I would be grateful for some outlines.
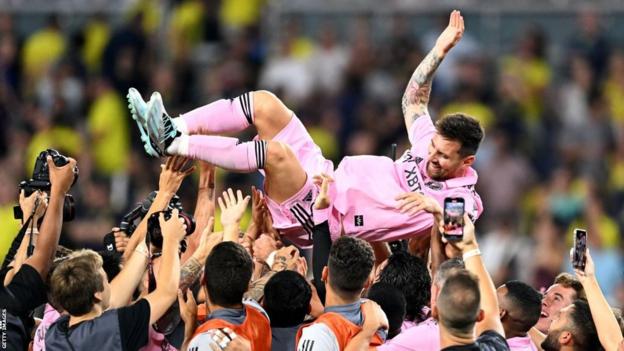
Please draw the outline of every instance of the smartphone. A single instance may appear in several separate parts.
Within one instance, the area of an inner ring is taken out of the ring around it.
[[[463,198],[445,198],[443,215],[444,225],[443,223],[444,231],[443,235],[447,240],[460,241],[463,237],[463,233],[465,204]]]
[[[574,230],[574,245],[572,259],[572,266],[577,269],[584,271],[586,263],[587,234],[587,231],[584,229],[578,229],[578,228]]]

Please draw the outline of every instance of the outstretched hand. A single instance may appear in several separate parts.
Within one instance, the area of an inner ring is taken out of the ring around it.
[[[241,190],[237,190],[235,197],[234,191],[229,187],[218,200],[219,205],[221,212],[221,222],[224,227],[231,225],[238,225],[245,211],[250,200],[250,196],[243,197]]]
[[[435,45],[435,49],[437,50],[439,55],[444,55],[450,51],[459,41],[462,37],[464,32],[464,20],[459,10],[455,10],[451,12],[448,25],[440,35],[437,40]]]
[[[595,278],[595,266],[588,249],[586,249],[585,257],[586,257],[585,267],[584,271],[579,269],[574,269],[575,272],[578,278],[581,283],[585,283],[589,279]],[[573,251],[575,249],[570,249],[570,255],[572,259]]]
[[[161,164],[161,172],[159,180],[159,192],[163,192],[172,194],[176,193],[184,179],[195,171],[195,166],[192,165],[193,160],[180,156],[171,156],[173,157],[168,157],[165,164]]]

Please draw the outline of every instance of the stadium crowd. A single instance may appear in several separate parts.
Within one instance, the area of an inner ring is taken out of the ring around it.
[[[579,31],[570,37],[564,62],[549,62],[547,35],[535,26],[519,36],[516,49],[501,58],[487,57],[469,30],[436,73],[428,105],[433,117],[461,111],[476,118],[487,133],[473,166],[481,176],[476,186],[486,208],[475,227],[466,217],[463,240],[450,248],[442,242],[437,218],[431,231],[429,255],[402,247],[380,247],[345,235],[332,243],[322,275],[308,273],[310,250],[301,250],[280,240],[262,190],[262,176],[218,172],[210,164],[170,156],[162,166],[145,157],[123,95],[132,87],[161,93],[172,116],[221,98],[235,98],[249,90],[270,89],[295,112],[328,159],[338,161],[344,155],[389,155],[392,142],[401,150],[410,148],[399,103],[408,78],[433,46],[442,27],[419,36],[410,32],[409,17],[397,17],[389,37],[375,42],[368,22],[358,20],[348,43],[340,39],[336,29],[326,26],[312,39],[292,20],[272,48],[259,30],[260,0],[242,8],[233,1],[179,1],[170,12],[161,12],[148,1],[139,1],[118,26],[103,16],[90,17],[79,30],[63,30],[58,18],[50,17],[40,30],[21,37],[8,13],[0,16],[0,122],[0,190],[1,252],[8,252],[3,269],[5,287],[0,293],[4,348],[58,350],[100,349],[279,350],[360,350],[373,345],[382,350],[484,349],[489,350],[589,350],[622,348],[621,314],[617,308],[624,305],[621,234],[624,205],[624,56],[601,28],[598,14],[590,11],[579,14]],[[73,172],[75,161],[57,168],[53,160],[39,159],[49,167],[51,190],[18,195],[24,221],[13,219],[19,181],[31,178],[39,152],[50,147],[78,160],[79,176]],[[588,228],[587,268],[573,273],[569,258],[573,228]],[[75,221],[62,222],[69,190],[75,197]],[[119,220],[141,202],[139,224]],[[175,219],[189,215],[183,208],[194,208],[194,223]],[[169,216],[150,216],[166,208]]]

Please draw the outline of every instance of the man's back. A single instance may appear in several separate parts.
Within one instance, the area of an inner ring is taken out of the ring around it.
[[[453,346],[442,349],[442,351],[471,351],[475,350],[488,351],[506,351],[510,350],[505,338],[501,335],[493,331],[486,331],[477,338],[475,343],[467,345]]]

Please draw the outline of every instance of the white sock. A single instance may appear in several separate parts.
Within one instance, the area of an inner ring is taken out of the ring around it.
[[[174,139],[166,150],[166,154],[175,155],[188,156],[189,144],[190,138],[187,134],[182,134],[182,135]]]
[[[186,122],[184,119],[184,118],[179,117],[177,118],[172,118],[171,120],[177,129],[179,131],[183,134],[188,135],[188,127]]]

